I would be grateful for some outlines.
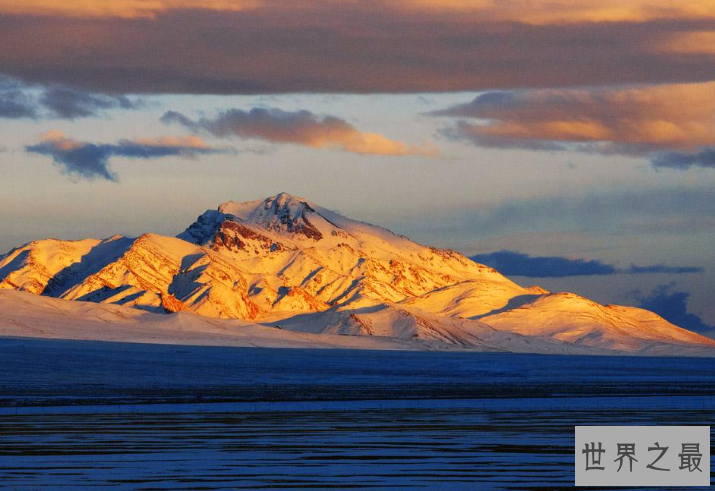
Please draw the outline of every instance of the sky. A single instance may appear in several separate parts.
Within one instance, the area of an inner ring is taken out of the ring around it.
[[[177,235],[205,210],[229,200],[247,201],[287,191],[354,218],[381,225],[423,243],[452,248],[500,269],[520,283],[576,292],[601,302],[637,305],[653,309],[680,325],[702,332],[715,332],[715,304],[710,301],[715,280],[715,4],[710,0],[675,2],[663,0],[536,0],[294,0],[116,0],[112,1],[0,0],[0,252],[44,236],[71,239],[151,232]]]

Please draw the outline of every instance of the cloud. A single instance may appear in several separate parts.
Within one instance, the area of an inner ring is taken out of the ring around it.
[[[704,216],[696,214],[689,216],[685,215],[675,216],[653,217],[647,220],[637,219],[626,219],[623,224],[625,229],[629,230],[634,233],[655,234],[669,233],[673,234],[684,233],[699,233],[715,230],[715,215],[711,216]]]
[[[481,237],[491,237],[517,234],[546,232],[580,232],[607,238],[613,234],[637,237],[641,241],[644,234],[664,236],[682,237],[692,233],[712,232],[715,228],[715,190],[708,186],[688,187],[669,187],[635,190],[609,190],[591,191],[581,195],[566,195],[518,200],[512,200],[460,210],[442,218],[441,222],[456,224],[444,232],[457,235],[465,233],[474,238],[474,231],[478,230]]]
[[[125,96],[115,96],[91,93],[67,87],[53,87],[46,90],[40,97],[40,103],[51,112],[53,117],[65,119],[72,119],[89,117],[98,115],[101,111],[118,108],[125,109],[135,109],[141,106],[140,102],[130,100]]]
[[[434,115],[459,118],[454,125],[443,129],[443,134],[452,139],[468,141],[478,146],[540,150],[567,150],[606,154],[620,154],[650,157],[654,167],[684,169],[694,166],[715,167],[715,135],[715,82],[706,83],[624,88],[529,90],[486,92],[470,102],[430,113]]]
[[[432,155],[436,152],[432,148],[410,147],[402,142],[391,140],[377,133],[363,133],[342,119],[332,116],[318,116],[306,110],[290,112],[274,108],[254,108],[249,111],[237,109],[226,110],[213,119],[202,119],[194,121],[180,113],[173,111],[168,112],[160,119],[165,123],[177,123],[186,127],[195,132],[204,131],[219,137],[235,136],[240,138],[261,140],[276,143],[291,143],[320,149],[325,148],[336,148],[348,152],[363,154],[400,156],[417,154]]]
[[[669,168],[683,170],[693,167],[711,168],[715,168],[715,147],[701,148],[698,152],[691,153],[673,152],[666,152],[655,154],[652,159],[653,166],[657,168]]]
[[[574,23],[615,22],[639,22],[657,19],[688,18],[715,19],[715,7],[707,0],[697,0],[676,5],[666,0],[630,0],[626,2],[618,0],[603,0],[596,2],[585,0],[552,0],[548,1],[518,0],[495,1],[491,0],[395,0],[383,3],[403,6],[407,9],[440,12],[450,11],[476,14],[493,21],[508,21],[542,25]]]
[[[630,268],[620,271],[629,274],[689,274],[700,273],[705,270],[701,267],[674,267],[662,265],[642,266],[638,266],[631,264]]]
[[[547,2],[535,2],[531,0],[510,0],[495,2],[491,0],[365,0],[363,9],[386,10],[396,15],[408,15],[415,12],[425,12],[437,15],[455,13],[466,15],[477,15],[490,21],[502,21],[538,24],[588,23],[597,22],[626,22],[681,18],[710,19],[715,18],[715,10],[709,0],[691,0],[687,2],[674,3],[669,0],[630,0],[626,2],[615,0],[602,0],[596,3],[585,0],[551,0]],[[88,2],[84,0],[28,0],[24,2],[9,0],[0,0],[0,13],[9,14],[54,15],[76,17],[99,17],[154,18],[159,14],[175,10],[214,10],[232,12],[260,8],[275,13],[290,12],[296,9],[314,9],[321,6],[338,7],[343,4],[355,8],[347,2],[324,0],[301,0],[288,5],[278,0],[152,0],[114,0],[110,2]]]
[[[715,54],[715,31],[696,31],[698,30],[681,33],[676,33],[665,38],[660,44],[661,48],[665,51],[687,53]]]
[[[634,299],[639,307],[653,311],[670,322],[683,328],[711,336],[715,333],[715,326],[710,326],[704,323],[700,317],[695,314],[688,312],[687,308],[688,300],[690,296],[689,292],[676,290],[677,283],[661,284],[653,289],[649,294],[645,295],[639,291],[631,292],[630,296]]]
[[[27,118],[32,119],[46,118],[73,119],[97,116],[106,110],[115,109],[137,109],[143,106],[142,100],[133,100],[125,96],[94,93],[68,87],[58,86],[47,87],[27,85],[18,80],[0,75],[0,118],[13,119]]]
[[[0,17],[0,72],[47,85],[58,83],[104,93],[203,93],[216,94],[425,92],[662,83],[701,82],[715,79],[715,60],[711,47],[687,39],[689,34],[715,32],[715,18],[710,7],[699,2],[648,0],[593,2],[535,2],[526,0],[445,2],[405,1],[266,0],[254,6],[231,0],[184,2],[128,0],[86,2],[24,1],[4,0],[5,11]]]
[[[33,119],[37,117],[37,110],[31,98],[26,94],[19,90],[6,90],[0,92],[0,118],[14,119],[29,118]]]
[[[56,165],[65,173],[76,178],[92,180],[101,179],[112,181],[117,181],[117,176],[109,167],[109,159],[113,156],[140,159],[149,159],[173,156],[184,157],[192,157],[203,154],[224,153],[227,149],[218,149],[207,146],[201,139],[194,137],[189,137],[150,139],[122,140],[115,144],[98,144],[76,141],[57,131],[52,131],[44,134],[40,143],[26,147],[27,152],[34,153],[51,157]]]
[[[641,267],[633,265],[626,269],[620,269],[612,265],[604,263],[598,260],[591,260],[553,256],[536,257],[517,252],[503,250],[497,252],[476,255],[471,257],[473,261],[487,265],[496,269],[503,274],[515,276],[538,277],[543,278],[600,275],[661,273],[678,274],[698,273],[704,271],[701,267],[673,267],[662,265],[657,265]]]
[[[30,0],[22,2],[16,2],[12,0],[0,0],[0,13],[9,14],[24,14],[48,16],[64,16],[85,18],[102,17],[141,18],[153,18],[158,14],[176,9],[197,9],[238,11],[258,5],[258,0],[123,0],[101,1],[71,0]]]
[[[493,146],[511,147],[515,145],[548,145],[569,148],[566,144],[606,144],[603,149],[621,153],[641,154],[662,149],[693,149],[715,143],[715,82],[699,84],[674,85],[628,88],[531,90],[507,92],[490,92],[480,95],[470,102],[432,113],[433,115],[465,118],[477,121],[458,125],[453,132],[454,137],[472,140],[478,144],[484,141]]]
[[[12,119],[31,118],[37,118],[37,109],[33,98],[27,94],[22,89],[22,85],[19,81],[0,75],[0,118]]]
[[[616,270],[613,266],[603,263],[597,260],[571,259],[562,257],[534,257],[530,255],[504,250],[487,254],[481,254],[470,257],[473,261],[487,265],[496,269],[503,274],[508,275],[535,277],[558,277],[592,275],[604,275],[615,274]]]

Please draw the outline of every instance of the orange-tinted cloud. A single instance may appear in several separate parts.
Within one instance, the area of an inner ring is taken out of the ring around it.
[[[549,24],[605,22],[640,22],[661,19],[715,19],[715,4],[710,0],[696,0],[681,2],[675,2],[671,0],[535,0],[398,0],[383,2],[389,5],[399,5],[405,8],[415,10],[426,10],[434,12],[446,12],[455,11],[463,13],[474,13],[490,20],[521,22],[540,25]]]
[[[136,138],[131,141],[141,145],[149,146],[172,147],[198,149],[207,149],[211,148],[204,140],[196,136],[166,136],[168,137],[150,138]]]
[[[255,108],[248,111],[233,109],[225,111],[216,118],[194,121],[177,112],[168,112],[161,119],[166,123],[178,123],[195,131],[204,131],[219,137],[235,136],[248,139],[257,139],[274,143],[291,143],[319,149],[326,148],[334,148],[349,152],[362,154],[398,156],[418,154],[432,156],[437,153],[436,148],[411,146],[375,133],[364,133],[342,119],[332,116],[319,116],[305,110],[290,112],[275,109]]]
[[[462,119],[458,126],[447,131],[451,135],[488,146],[556,149],[560,144],[601,144],[601,150],[636,154],[664,150],[690,151],[715,144],[715,82],[707,83],[611,89],[540,90],[484,93],[469,103],[436,112],[437,115],[458,117]],[[598,150],[599,145],[591,145],[587,148]]]
[[[22,14],[48,16],[91,17],[150,18],[154,18],[157,14],[177,9],[237,11],[255,7],[259,4],[259,0],[28,0],[24,1],[6,0],[0,0],[0,13],[9,14]]]
[[[233,12],[256,8],[279,14],[286,11],[348,8],[360,11],[390,11],[397,15],[418,12],[428,12],[434,15],[458,13],[462,15],[473,14],[486,21],[504,21],[543,25],[548,24],[604,22],[639,22],[660,19],[715,19],[715,7],[711,0],[692,0],[681,2],[669,0],[576,0],[346,0],[301,0],[289,2],[281,0],[70,0],[0,0],[0,13],[11,14],[54,15],[81,17],[99,17],[152,18],[159,14],[174,10],[209,10]]]
[[[681,32],[673,34],[658,44],[659,49],[668,52],[688,54],[698,53],[703,54],[715,55],[715,31],[694,31],[692,32]]]
[[[188,93],[241,94],[306,92],[368,93],[482,90],[587,86],[644,83],[679,83],[715,80],[715,56],[710,45],[698,41],[715,31],[712,0],[685,2],[634,0],[621,2],[500,0],[473,2],[420,2],[413,0],[300,0],[290,1],[264,0],[255,6],[223,0],[209,8],[186,9],[203,5],[199,2],[144,1],[121,15],[88,17],[26,11],[36,3],[0,0],[6,9],[0,16],[0,73],[43,84],[58,83],[105,93]],[[92,8],[118,8],[127,0],[85,2]],[[153,12],[148,19],[143,12]]]

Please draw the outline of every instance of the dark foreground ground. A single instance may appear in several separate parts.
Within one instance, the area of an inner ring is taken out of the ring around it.
[[[573,487],[573,425],[582,424],[715,425],[715,365],[711,359],[543,356],[538,355],[219,348],[19,339],[0,339],[0,489],[427,489],[450,490],[505,489],[563,489]]]

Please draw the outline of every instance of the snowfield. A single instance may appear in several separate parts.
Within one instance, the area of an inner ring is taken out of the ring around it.
[[[709,358],[560,356],[522,354],[406,351],[273,349],[111,343],[107,342],[0,338],[0,489],[65,490],[96,488],[126,491],[140,489],[270,490],[401,489],[457,491],[570,488],[574,481],[574,425],[701,425],[715,419],[715,370]]]

